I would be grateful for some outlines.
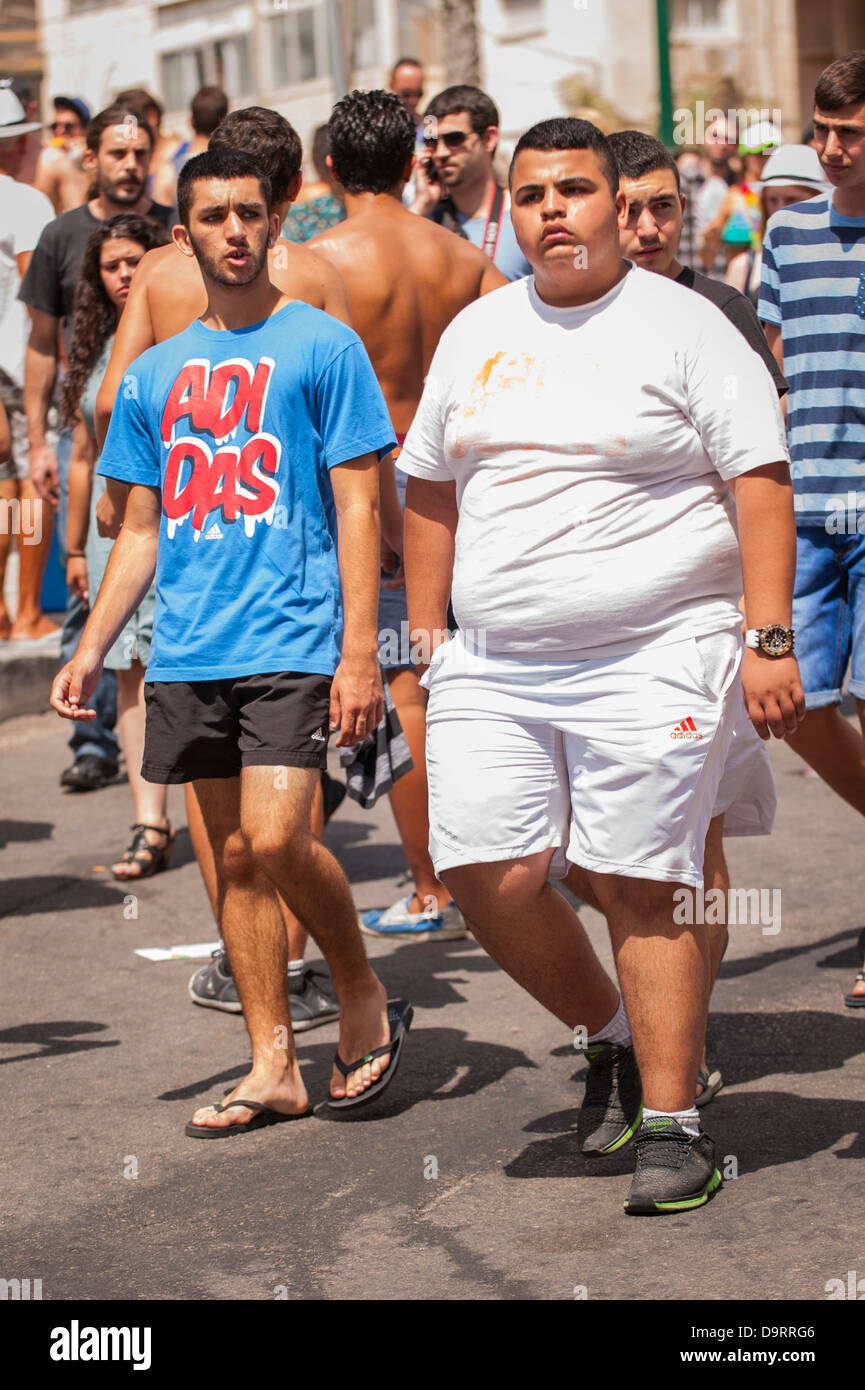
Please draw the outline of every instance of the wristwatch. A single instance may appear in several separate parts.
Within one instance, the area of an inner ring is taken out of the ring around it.
[[[794,630],[780,624],[774,624],[758,629],[748,629],[745,633],[745,645],[750,648],[760,650],[767,655],[774,658],[782,657],[794,651]]]

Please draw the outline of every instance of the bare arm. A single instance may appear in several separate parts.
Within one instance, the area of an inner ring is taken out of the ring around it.
[[[734,483],[744,587],[744,609],[746,626],[754,629],[777,623],[790,627],[796,560],[796,537],[792,489],[787,462],[779,461],[740,476]],[[770,730],[778,739],[794,731],[806,712],[796,656],[774,658],[746,647],[743,657],[742,680],[748,715],[761,738],[768,739]]]
[[[112,550],[97,600],[84,629],[74,657],[59,672],[53,684],[50,702],[53,708],[64,717],[79,720],[93,720],[97,712],[86,708],[86,703],[98,683],[105,655],[150,587],[156,568],[158,534],[161,515],[161,499],[159,489],[136,484],[130,487],[123,528]]]
[[[30,477],[43,499],[56,506],[59,494],[59,481],[55,455],[46,442],[46,423],[56,381],[58,345],[57,341],[58,319],[52,315],[36,310],[30,310],[31,328],[26,351],[24,397],[28,425]]]
[[[67,556],[67,585],[80,596],[85,603],[89,601],[88,579],[84,555],[88,534],[93,468],[96,456],[94,441],[83,421],[79,421],[75,428],[69,474],[67,531],[64,546]]]
[[[780,325],[765,323],[763,325],[769,347],[782,374],[784,370],[784,359],[782,330]],[[785,421],[787,416],[787,393],[781,399],[781,406]]]
[[[404,553],[404,537],[403,516],[395,479],[394,456],[392,452],[380,464],[380,502],[382,539],[395,555],[402,557]]]
[[[489,261],[483,272],[480,286],[479,295],[482,296],[507,284],[508,282],[506,278],[491,261],[486,258]]]
[[[114,402],[126,372],[133,360],[156,343],[148,297],[146,272],[139,268],[133,280],[124,310],[119,321],[109,362],[97,397],[94,421],[97,444],[100,450],[104,446]]]
[[[379,724],[383,711],[383,696],[378,657],[377,626],[380,560],[379,487],[379,467],[376,455],[371,453],[331,468],[330,473],[338,524],[338,557],[344,609],[342,656],[332,686],[330,716],[331,728],[341,727],[336,746],[350,746],[364,739]]]
[[[447,611],[451,592],[458,513],[455,482],[433,482],[410,476],[407,485],[405,520],[405,559],[409,630],[413,642],[418,641],[424,656],[431,656],[447,627]]]
[[[323,292],[324,296],[323,305],[324,311],[351,327],[351,318],[348,294],[344,281],[336,268],[325,262],[326,269],[323,275]]]

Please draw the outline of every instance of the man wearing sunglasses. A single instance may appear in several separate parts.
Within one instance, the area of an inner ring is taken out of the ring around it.
[[[421,161],[416,180],[416,197],[410,211],[429,216],[481,248],[508,280],[513,281],[531,273],[531,267],[519,249],[511,224],[508,190],[500,188],[492,166],[499,135],[499,112],[493,101],[477,87],[457,85],[440,92],[427,107],[424,119],[426,158]]]
[[[57,96],[53,99],[54,119],[49,127],[53,140],[40,153],[33,185],[49,198],[57,215],[84,204],[91,176],[83,167],[86,128],[90,118],[90,110],[80,98]]]

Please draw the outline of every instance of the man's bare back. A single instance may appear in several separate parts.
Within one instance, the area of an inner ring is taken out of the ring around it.
[[[207,295],[197,261],[186,256],[173,243],[148,252],[140,261],[118,328],[109,362],[97,400],[95,420],[98,445],[103,445],[116,395],[130,363],[148,348],[185,330],[206,309]],[[270,279],[288,298],[300,300],[324,311],[350,324],[347,290],[333,265],[305,247],[278,239],[269,255]]]
[[[322,255],[339,271],[348,291],[352,325],[364,343],[383,392],[396,432],[407,433],[422,393],[424,379],[441,334],[457,313],[480,296],[508,282],[480,249],[450,231],[407,211],[397,197],[390,194],[363,193],[346,195],[347,219],[305,244]]]

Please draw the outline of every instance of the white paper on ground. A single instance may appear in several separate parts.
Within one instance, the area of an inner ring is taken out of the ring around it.
[[[186,945],[179,945],[166,948],[136,948],[134,953],[146,959],[153,961],[162,961],[174,959],[196,959],[210,957],[215,950],[220,947],[220,941],[209,942]]]

